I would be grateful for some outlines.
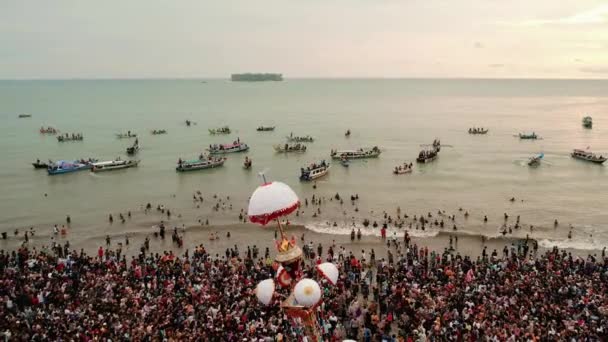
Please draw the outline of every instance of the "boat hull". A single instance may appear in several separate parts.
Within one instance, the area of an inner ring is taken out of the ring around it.
[[[176,167],[176,171],[181,172],[185,172],[202,170],[215,168],[223,166],[225,160],[221,160],[223,161],[204,165],[199,165],[188,167],[180,166]]]
[[[579,160],[593,163],[598,164],[602,164],[607,160],[605,159],[592,159],[586,158],[579,156],[575,155],[571,155],[573,158]]]
[[[130,168],[134,167],[138,167],[139,161],[135,161],[128,163],[119,165],[102,167],[103,168],[98,168],[94,166],[91,169],[92,172],[104,172],[118,170]]]
[[[429,163],[434,161],[435,159],[436,161],[437,156],[434,156],[436,157],[421,159],[422,158],[418,158],[415,160],[419,163]]]
[[[32,163],[33,167],[36,169],[46,169],[48,168],[48,164],[44,163],[39,163],[41,164],[36,163]]]
[[[216,155],[226,154],[231,153],[235,153],[244,152],[249,150],[249,146],[237,149],[221,150],[208,150],[209,152],[209,154]]]
[[[50,175],[54,175],[70,173],[85,170],[89,169],[92,167],[90,165],[86,165],[86,166],[76,168],[64,169],[54,169],[56,170],[47,169],[48,174]]]

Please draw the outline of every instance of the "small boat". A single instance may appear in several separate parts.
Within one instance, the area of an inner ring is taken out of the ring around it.
[[[134,143],[134,144],[126,149],[127,154],[132,155],[136,154],[139,150],[138,138],[137,140],[137,137]]]
[[[351,159],[374,158],[378,157],[381,153],[381,150],[376,146],[370,148],[360,148],[356,150],[331,150],[330,155],[333,159],[341,159],[343,157],[349,160]]]
[[[441,143],[439,139],[434,139],[433,143],[432,144],[433,149],[438,153],[441,149]]]
[[[128,133],[118,133],[117,132],[116,137],[120,139],[125,138],[136,138],[137,136],[137,134],[131,133],[131,131],[126,132]]]
[[[230,128],[227,126],[223,126],[225,127],[222,127],[214,129],[209,129],[209,133],[213,135],[218,134],[230,134],[231,132]]]
[[[342,157],[341,159],[340,157],[340,164],[345,167],[349,167],[350,162],[349,161],[346,157]]]
[[[191,126],[192,122],[189,120],[185,120],[185,122],[187,126]]]
[[[156,135],[167,134],[167,131],[163,129],[161,130],[152,130],[152,135]]]
[[[30,118],[33,116],[30,114],[20,114],[19,113],[18,118]]]
[[[469,128],[468,132],[469,134],[478,135],[483,135],[488,133],[489,129],[479,128]]]
[[[83,139],[83,135],[80,133],[72,133],[71,135],[67,133],[65,135],[61,135],[57,136],[58,143],[59,142],[63,142],[78,141],[82,141]]]
[[[348,129],[345,134],[345,137],[350,137],[351,133],[350,129]]]
[[[264,132],[267,131],[274,131],[275,127],[276,126],[260,126],[255,130]]]
[[[539,165],[541,161],[544,157],[544,153],[539,153],[541,154],[531,157],[528,161],[528,165],[531,166],[535,166]]]
[[[534,133],[536,132],[533,132],[529,134],[523,133],[519,133],[519,138],[523,140],[534,140],[538,139],[538,136]]]
[[[208,169],[222,166],[227,158],[219,157],[205,157],[201,155],[199,159],[187,161],[182,161],[181,158],[178,160],[178,164],[176,168],[176,171],[180,172],[200,170],[204,169]]]
[[[49,126],[50,127],[46,127],[48,128],[41,127],[39,131],[42,134],[57,134],[58,132],[58,130],[54,128]]]
[[[231,144],[222,144],[218,145],[216,144],[212,145],[211,144],[207,150],[211,154],[221,154],[241,152],[247,151],[250,147],[248,145],[244,143],[239,141],[236,141]]]
[[[593,124],[592,117],[588,116],[587,116],[583,118],[582,122],[584,127],[587,128],[592,128]]]
[[[314,138],[309,135],[303,136],[294,136],[293,133],[286,137],[287,141],[292,142],[314,142]]]
[[[416,160],[419,163],[428,163],[433,161],[438,157],[439,149],[435,148],[436,149],[428,150],[424,150],[419,153],[419,155]]]
[[[91,170],[93,172],[98,172],[109,171],[134,167],[138,166],[140,160],[122,160],[118,159],[118,160],[99,162],[93,163]]]
[[[298,144],[293,144],[275,145],[274,148],[276,152],[281,153],[285,153],[294,152],[301,153],[306,152],[307,147],[303,144],[297,143]]]
[[[61,160],[48,166],[47,171],[48,175],[54,175],[74,172],[84,170],[90,169],[92,166],[92,162],[88,161],[65,161]]]
[[[598,156],[598,155],[589,151],[582,150],[578,149],[574,149],[571,155],[573,158],[591,162],[598,164],[600,164],[604,163],[607,159],[607,158],[601,155]]]
[[[404,165],[400,165],[395,167],[393,171],[393,173],[398,175],[399,174],[411,173],[412,171],[413,165],[411,162],[410,164],[404,163]]]
[[[318,163],[314,163],[305,168],[301,168],[300,180],[305,181],[311,181],[315,179],[319,178],[327,174],[330,168],[330,164],[324,160]]]
[[[49,165],[53,164],[54,163],[50,160],[49,159],[48,163],[42,162],[38,159],[36,162],[32,163],[33,167],[36,169],[47,169]]]
[[[245,157],[244,166],[243,164],[244,169],[250,169],[252,165],[252,160],[247,157]]]

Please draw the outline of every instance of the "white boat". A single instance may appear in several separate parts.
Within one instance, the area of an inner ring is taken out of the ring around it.
[[[94,163],[92,165],[91,172],[98,172],[109,171],[134,167],[138,166],[140,160],[114,160],[112,161],[106,161]]]
[[[401,174],[412,173],[412,170],[413,166],[410,162],[410,164],[405,163],[404,165],[397,166],[393,169],[393,173],[398,175]]]
[[[585,128],[592,128],[593,124],[592,117],[588,116],[585,116],[582,121]]]
[[[309,135],[305,136],[295,136],[291,135],[286,137],[287,141],[292,142],[314,142],[314,138]]]
[[[250,147],[248,145],[244,143],[239,141],[236,141],[231,144],[210,145],[210,147],[206,150],[208,150],[210,154],[221,154],[241,152],[247,151]]]
[[[381,150],[376,146],[370,148],[360,148],[356,150],[332,150],[330,154],[333,159],[340,159],[345,158],[349,160],[351,159],[374,158],[378,157],[381,153]]]
[[[219,157],[211,157],[206,158],[204,157],[199,159],[187,161],[183,161],[179,158],[178,165],[175,170],[181,172],[199,170],[213,168],[222,166],[227,158]]]
[[[601,155],[598,156],[598,155],[589,151],[582,150],[578,149],[574,149],[571,155],[574,158],[600,164],[604,163],[607,159],[607,158]]]
[[[318,163],[314,163],[305,168],[301,168],[300,180],[305,181],[311,181],[315,179],[319,178],[327,174],[330,168],[330,164],[323,160]]]

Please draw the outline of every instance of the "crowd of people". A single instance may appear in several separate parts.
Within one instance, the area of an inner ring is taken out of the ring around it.
[[[317,311],[319,333],[325,341],[341,341],[348,338],[363,341],[414,341],[437,340],[460,341],[521,341],[601,340],[608,335],[608,260],[605,255],[579,258],[557,249],[540,254],[535,246],[525,241],[501,252],[483,253],[476,260],[449,249],[439,253],[414,245],[406,234],[403,241],[393,242],[388,249],[388,258],[377,258],[375,252],[358,254],[334,243],[325,246],[304,240],[304,275],[320,280],[324,294]],[[238,244],[226,251],[225,255],[212,255],[201,245],[179,256],[169,252],[153,254],[145,241],[138,256],[129,259],[109,247],[100,247],[96,256],[71,250],[66,246],[51,251],[22,248],[17,251],[0,253],[0,331],[7,340],[66,340],[80,341],[103,340],[144,341],[303,341],[302,329],[282,312],[278,303],[288,290],[282,289],[272,305],[265,306],[257,302],[254,290],[259,281],[276,276],[276,266],[268,249],[263,254],[254,246],[241,255]],[[341,276],[335,287],[320,279],[313,265],[328,260],[339,266]]]

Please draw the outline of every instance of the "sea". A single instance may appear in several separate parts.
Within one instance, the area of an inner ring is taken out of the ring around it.
[[[359,227],[363,217],[383,222],[383,211],[395,217],[397,208],[411,216],[441,211],[458,214],[459,233],[498,238],[505,213],[512,219],[519,214],[522,222],[535,228],[515,231],[514,236],[538,238],[542,246],[597,250],[608,245],[608,167],[572,159],[569,155],[573,148],[589,149],[600,154],[608,155],[608,80],[379,79],[288,79],[282,82],[235,82],[217,79],[184,79],[176,80],[34,80],[0,81],[0,141],[2,166],[0,170],[0,233],[33,227],[43,236],[49,236],[53,224],[65,224],[66,214],[71,216],[70,240],[74,243],[129,231],[133,225],[108,225],[107,214],[131,211],[144,229],[155,220],[139,214],[144,203],[162,204],[180,214],[179,224],[190,225],[211,217],[213,224],[233,223],[264,176],[290,185],[303,202],[314,194],[328,198],[338,193],[347,200],[341,206],[336,201],[315,219],[304,206],[301,215],[290,217],[316,231],[349,235],[353,222]],[[102,160],[128,157],[124,151],[134,140],[118,139],[115,134],[129,131],[139,134],[141,164],[137,168],[103,173],[80,172],[52,176],[31,166],[36,159],[69,160],[92,157]],[[194,159],[211,144],[230,143],[238,139],[252,147],[247,153],[230,154],[223,168],[178,174],[175,170],[177,159]],[[348,168],[334,162],[328,175],[312,183],[299,181],[300,168],[317,161],[330,160],[330,149],[350,149],[377,146],[383,151],[379,158],[353,161]],[[289,134],[314,136],[305,154],[276,154],[272,145],[284,144]],[[199,208],[191,199],[196,190],[208,201],[229,196],[233,210],[215,212]],[[436,138],[444,145],[437,160],[421,166],[415,162],[419,152]],[[59,143],[54,136],[39,134],[40,126],[52,126],[65,133],[83,133],[84,141]],[[393,175],[393,168],[405,162],[415,164],[412,174]],[[210,135],[208,129],[227,125],[233,130],[230,135]],[[528,167],[527,159],[542,152],[544,158],[538,167]],[[520,140],[516,134],[535,132],[541,140]],[[14,248],[20,243],[19,239],[0,241],[0,248]],[[489,128],[487,135],[469,135],[469,127]],[[582,128],[581,120],[588,115],[595,121],[592,129]],[[436,227],[414,232],[422,236],[438,234]],[[256,132],[259,125],[277,126],[273,132]],[[251,171],[242,167],[246,155],[254,161]],[[150,135],[152,129],[167,129],[167,135]],[[356,194],[362,199],[353,205],[349,196]],[[464,210],[470,213],[469,220],[460,219]],[[18,118],[18,114],[31,114],[32,118]],[[369,227],[364,232],[375,234]]]

